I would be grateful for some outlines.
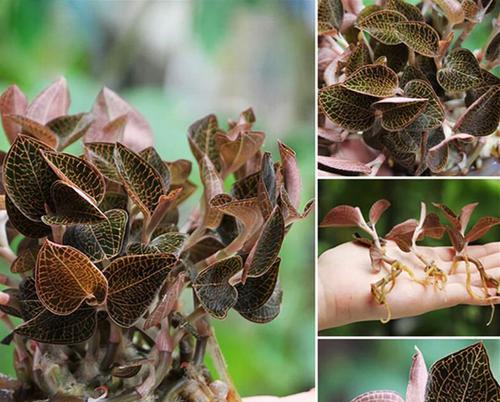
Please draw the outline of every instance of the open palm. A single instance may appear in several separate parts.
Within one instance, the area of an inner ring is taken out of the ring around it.
[[[384,271],[374,273],[371,267],[368,249],[353,243],[346,243],[327,251],[321,255],[318,262],[319,276],[318,294],[319,300],[319,328],[323,329],[360,321],[384,319],[387,313],[384,306],[377,303],[371,293],[371,285],[388,274]],[[473,292],[480,297],[474,298],[467,293],[465,263],[460,263],[454,273],[448,277],[448,281],[443,291],[431,285],[424,286],[414,281],[404,273],[397,278],[396,284],[387,297],[387,302],[390,306],[393,318],[409,317],[440,309],[462,304],[486,305],[500,302],[500,297],[495,297],[493,288],[490,300],[485,300],[480,275],[471,267],[472,277],[471,283]],[[500,242],[468,247],[468,255],[481,261],[490,276],[500,279]],[[437,266],[447,274],[451,269],[454,253],[450,247],[418,247],[419,253],[429,261],[434,261]],[[424,264],[412,253],[403,253],[394,243],[389,242],[386,247],[388,255],[412,268],[417,278],[425,279]]]

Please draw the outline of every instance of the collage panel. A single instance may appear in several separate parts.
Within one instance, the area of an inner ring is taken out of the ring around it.
[[[315,0],[280,1],[254,0],[1,0],[0,5],[0,388],[1,402],[212,402],[271,401],[292,395],[314,401],[315,369],[314,253],[315,131]]]
[[[380,0],[376,1],[318,0],[318,47],[317,51],[318,87],[318,176],[326,178],[340,176],[500,176],[498,125],[500,118],[499,38],[498,5],[495,1],[486,2],[432,1]]]
[[[318,323],[321,335],[354,336],[494,336],[500,334],[500,319],[495,314],[494,305],[499,303],[500,249],[500,230],[498,212],[498,196],[500,192],[500,180],[442,180],[366,179],[362,180],[321,180],[318,187]]]
[[[361,340],[343,339],[320,339],[319,344],[319,375],[318,386],[319,402],[400,402],[441,401],[445,402],[474,401],[497,402],[500,397],[498,381],[500,377],[500,340],[496,339],[368,339]]]

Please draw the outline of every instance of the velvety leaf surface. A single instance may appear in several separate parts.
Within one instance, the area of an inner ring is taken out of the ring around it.
[[[408,47],[402,43],[395,45],[386,45],[381,42],[377,42],[373,49],[374,53],[374,60],[385,57],[385,61],[383,64],[387,65],[391,69],[396,72],[400,71],[404,68],[407,63],[409,55]],[[404,85],[400,83],[400,86]]]
[[[261,172],[257,172],[242,178],[234,182],[231,191],[231,195],[235,198],[240,200],[248,198],[252,198],[257,197],[257,191],[258,185],[260,178]]]
[[[380,11],[376,11],[365,16],[359,16],[357,25],[361,29],[367,32],[372,36],[384,44],[394,45],[402,42],[397,33],[395,28],[395,24],[407,20],[407,18],[400,12],[392,10],[382,10]]]
[[[44,311],[47,311],[41,302],[37,294],[35,280],[29,276],[22,280],[19,286],[19,301],[20,309],[22,314],[22,318],[26,321],[30,320]]]
[[[23,92],[15,85],[10,85],[0,96],[0,110],[4,132],[6,135],[10,143],[12,144],[17,136],[21,129],[19,125],[10,120],[5,116],[13,114],[23,115],[28,104],[27,99]]]
[[[16,273],[22,273],[30,271],[34,271],[36,264],[37,257],[40,247],[39,245],[35,248],[28,248],[24,250],[18,252],[18,256],[11,266],[11,272]]]
[[[381,112],[381,124],[383,128],[389,131],[397,131],[409,126],[412,123],[421,115],[426,108],[428,103],[426,99],[395,97],[390,97],[374,103],[373,107]]]
[[[446,166],[448,161],[449,151],[448,143],[446,143],[444,133],[442,127],[439,127],[428,133],[427,145],[428,151],[425,156],[425,160],[427,165],[432,172],[441,172]]]
[[[416,79],[410,81],[405,85],[404,90],[405,95],[412,98],[428,99],[426,106],[420,115],[411,127],[422,130],[426,130],[440,127],[444,119],[445,115],[444,109],[438,97],[429,83],[423,80]]]
[[[355,160],[339,159],[340,158],[321,156],[321,155],[317,157],[319,166],[323,165],[328,168],[334,169],[342,171],[353,172],[367,175],[371,173],[371,168],[365,164],[361,162]]]
[[[50,150],[50,148],[36,140],[24,135],[19,135],[9,150],[3,164],[3,184],[8,195],[17,208],[25,215],[31,219],[39,221],[41,216],[45,214],[45,203],[51,204],[50,199],[50,189],[52,184],[57,178],[40,153],[39,149],[46,150]]]
[[[104,178],[98,170],[88,162],[84,160],[69,154],[47,151],[42,151],[43,156],[56,175],[62,180],[79,188],[95,200],[96,203],[100,203],[104,197],[105,189],[105,183]]]
[[[330,31],[334,28],[340,30],[341,25],[343,20],[344,10],[343,5],[341,0],[319,0],[318,5],[318,29],[320,33]]]
[[[126,210],[127,208],[128,198],[127,194],[119,192],[111,191],[107,191],[103,199],[99,205],[99,209],[104,212],[108,211],[112,209],[122,209]]]
[[[258,239],[254,247],[247,258],[244,269],[244,275],[247,274],[251,277],[257,277],[263,275],[272,265],[278,255],[285,236],[285,224],[284,219],[279,207],[276,207],[266,222]]]
[[[41,92],[29,105],[26,110],[26,117],[36,121],[42,124],[44,124],[56,118],[67,114],[70,102],[70,95],[65,78],[60,77]]]
[[[165,194],[167,190],[165,187],[163,179],[153,166],[137,154],[118,142],[114,152],[116,165],[124,186],[129,196],[146,216],[150,216],[158,205],[159,197]]]
[[[153,137],[151,128],[148,123],[142,115],[122,98],[110,89],[105,87],[98,95],[91,112],[94,117],[94,122],[85,135],[85,142],[108,142],[123,141],[124,145],[137,152],[149,146],[153,146]],[[126,117],[126,126],[124,126],[123,139],[109,134],[115,134],[116,130],[105,129],[107,125],[125,115]]]
[[[363,131],[371,127],[374,122],[374,114],[370,107],[373,102],[378,99],[370,96],[354,92],[341,85],[334,85],[324,88],[319,91],[319,104],[322,111],[329,119],[345,129],[353,131]]]
[[[164,186],[166,189],[170,189],[170,172],[168,167],[163,161],[161,157],[153,147],[149,147],[141,151],[139,155],[143,158],[159,173],[163,180]]]
[[[106,303],[108,313],[113,321],[119,326],[127,328],[135,324],[139,318],[143,316],[163,284],[170,270],[177,262],[177,258],[172,255],[169,254],[165,255],[138,255],[121,257],[114,260],[104,271],[109,287],[108,295]]]
[[[218,261],[202,270],[195,279],[192,286],[200,302],[208,313],[214,317],[220,319],[224,319],[227,315],[229,309],[233,307],[237,300],[238,294],[234,286],[229,283],[229,279],[237,273],[243,268],[243,263],[241,257],[235,256]]]
[[[95,309],[89,306],[83,306],[74,312],[66,316],[56,315],[47,310],[42,312],[30,320],[22,324],[15,329],[15,333],[21,336],[25,336],[35,341],[56,345],[60,344],[65,345],[75,344],[83,342],[90,338],[95,332],[97,321],[97,315]]]
[[[54,212],[41,217],[44,224],[51,225],[88,224],[96,223],[106,219],[104,213],[99,210],[94,201],[88,195],[77,188],[58,179],[51,187],[51,195],[54,205]]]
[[[500,85],[492,87],[482,96],[473,103],[460,117],[457,121],[453,129],[456,132],[465,133],[477,136],[482,136],[489,135],[496,131],[498,127],[500,119]]]
[[[481,70],[478,61],[470,50],[461,48],[458,48],[451,51],[444,59],[443,67],[437,73],[437,79],[439,83],[446,91],[453,92],[458,92],[467,90],[476,87],[481,81]]]
[[[402,14],[410,21],[423,21],[423,17],[421,12],[419,8],[402,0],[388,0],[385,7],[389,10],[393,10],[398,12]]]
[[[92,115],[88,113],[81,113],[73,115],[67,115],[58,117],[48,122],[47,127],[58,136],[58,149],[63,149],[80,139],[90,127],[93,121]]]
[[[126,211],[118,209],[113,209],[105,212],[106,219],[94,224],[85,225],[81,224],[72,226],[66,229],[64,236],[64,244],[69,245],[81,251],[89,257],[93,262],[97,262],[114,257],[120,253],[125,236],[128,220],[128,215]]]
[[[240,310],[238,311],[241,316],[250,321],[261,324],[269,322],[273,320],[279,315],[282,300],[282,296],[283,292],[278,282],[270,298],[265,304],[258,308],[254,310],[250,310],[246,311]]]
[[[356,227],[362,223],[363,219],[360,209],[358,207],[354,207],[347,205],[342,205],[335,207],[329,211],[320,224],[320,227]]]
[[[206,235],[197,242],[192,246],[185,250],[184,254],[188,255],[189,259],[192,263],[196,263],[207,258],[212,255],[225,246],[219,239],[214,236],[210,235]]]
[[[278,257],[264,274],[257,277],[248,277],[245,283],[238,283],[235,287],[238,293],[238,298],[234,308],[238,311],[253,311],[263,306],[271,297],[277,284],[280,264],[282,260]]]
[[[351,402],[405,402],[403,398],[400,395],[393,391],[371,391],[363,394],[353,399]]]
[[[433,402],[466,401],[475,402],[497,402],[500,397],[500,388],[491,370],[487,353],[482,343],[477,343],[458,352],[450,355],[436,362],[431,368],[426,394],[426,402]]]
[[[200,175],[204,188],[204,225],[208,228],[214,229],[219,226],[219,224],[222,218],[222,213],[214,206],[212,201],[215,197],[221,195],[218,199],[217,203],[223,202],[227,198],[224,194],[224,184],[222,179],[209,157],[205,155],[200,161]]]
[[[157,237],[147,245],[140,243],[131,243],[127,250],[127,254],[163,254],[168,253],[178,255],[181,253],[184,244],[189,236],[185,234],[177,232],[168,232],[170,233],[165,233]]]
[[[483,236],[496,225],[500,225],[500,218],[488,216],[484,217],[481,217],[478,221],[470,230],[467,234],[465,238],[467,242],[471,242],[479,239]]]
[[[35,278],[37,294],[44,306],[53,313],[59,315],[67,315],[77,310],[84,301],[91,305],[100,305],[106,300],[107,286],[106,278],[84,254],[72,247],[59,245],[46,239],[39,252],[35,272]]]
[[[428,57],[433,57],[439,55],[439,36],[435,29],[423,22],[415,21],[402,21],[394,24],[396,37],[414,51]]]
[[[86,158],[94,164],[98,169],[107,179],[121,184],[121,179],[116,168],[115,163],[114,156],[115,144],[109,143],[99,143],[89,143],[85,144]]]
[[[355,71],[343,82],[343,86],[355,92],[376,97],[385,97],[394,96],[398,87],[398,78],[395,72],[386,66],[377,64],[369,64],[361,67]]]
[[[346,75],[348,76],[350,75],[359,68],[367,64],[371,64],[370,54],[368,49],[364,41],[360,41],[360,42],[351,48],[351,53],[346,63],[345,70]]]
[[[14,227],[15,229],[25,236],[33,238],[41,238],[46,236],[50,234],[51,228],[43,223],[39,221],[34,221],[25,216],[13,203],[8,196],[5,197],[6,209],[10,222]]]

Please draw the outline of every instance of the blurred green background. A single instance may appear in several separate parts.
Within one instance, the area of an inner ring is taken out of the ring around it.
[[[131,103],[147,118],[154,130],[157,149],[165,159],[192,158],[186,136],[188,124],[209,113],[215,112],[223,123],[228,117],[237,118],[240,112],[249,106],[253,107],[257,117],[256,129],[267,132],[266,147],[278,158],[276,142],[278,138],[297,150],[304,183],[303,202],[314,195],[314,0],[269,1],[265,0],[167,1],[5,0],[0,3],[0,90],[15,82],[32,99],[35,94],[60,75],[67,77],[72,97],[71,113],[90,110],[97,93],[105,84]],[[267,325],[251,324],[233,312],[224,322],[215,322],[216,331],[234,380],[242,395],[265,394],[283,395],[309,389],[314,383],[314,255],[313,217],[294,226],[283,244],[281,281],[285,292],[282,313],[275,321]],[[12,348],[0,345],[0,372],[12,374]],[[198,191],[186,206],[186,210],[196,205],[202,192]],[[7,150],[7,141],[0,135],[0,149]],[[199,184],[196,167],[191,177]],[[2,327],[0,338],[8,334]]]
[[[461,339],[415,339],[403,340],[399,339],[383,340],[349,340],[341,339],[333,340],[321,339],[319,343],[319,402],[347,402],[366,391],[385,390],[393,390],[405,397],[412,357],[415,352],[416,345],[423,354],[428,369],[438,360],[477,342],[479,340]],[[483,340],[490,358],[490,365],[496,379],[500,381],[500,340]]]
[[[338,205],[344,204],[359,206],[366,218],[372,204],[379,199],[384,198],[388,199],[392,205],[385,213],[377,224],[377,231],[382,237],[395,225],[407,219],[419,217],[421,201],[426,202],[428,211],[438,212],[431,202],[444,203],[457,213],[468,203],[479,202],[469,224],[469,229],[480,217],[488,215],[499,216],[500,180],[459,179],[451,180],[440,179],[432,180],[427,179],[413,180],[371,180],[320,180],[318,191],[318,222],[322,220],[330,209]],[[492,324],[486,327],[490,314],[490,307],[458,306],[453,308],[436,311],[419,316],[391,321],[387,324],[376,322],[355,323],[338,328],[322,331],[320,335],[363,335],[384,336],[393,335],[410,336],[414,335],[449,336],[477,336],[498,335],[500,331],[500,318],[497,313]],[[318,233],[318,254],[322,253],[328,249],[352,240],[352,234],[359,230],[353,228],[319,228]],[[500,227],[497,226],[475,244],[500,240]],[[427,245],[450,245],[446,233],[442,240],[427,239],[418,244]]]

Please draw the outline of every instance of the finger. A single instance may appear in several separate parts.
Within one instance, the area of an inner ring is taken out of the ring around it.
[[[467,247],[467,254],[472,257],[477,258],[482,258],[486,256],[497,254],[498,256],[500,253],[500,242],[494,242],[481,245],[473,245]]]
[[[481,264],[485,270],[493,270],[500,267],[500,254],[494,254],[485,256],[480,259]],[[457,261],[455,264],[455,273],[466,273],[466,261]],[[477,271],[477,268],[475,264],[469,261],[469,268],[471,272]]]
[[[467,273],[458,273],[453,275],[448,278],[450,283],[460,283],[465,284],[467,279]],[[481,276],[478,271],[473,270],[476,272],[471,272],[470,279],[472,285],[477,286],[481,286],[482,284]],[[492,278],[500,280],[500,268],[497,268],[488,270],[488,276],[492,277]]]

